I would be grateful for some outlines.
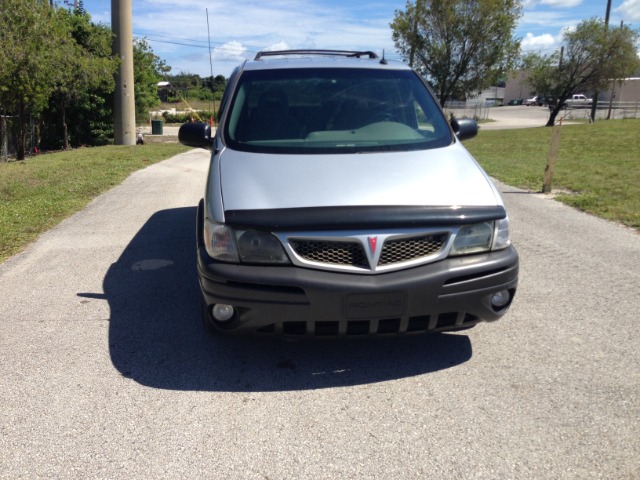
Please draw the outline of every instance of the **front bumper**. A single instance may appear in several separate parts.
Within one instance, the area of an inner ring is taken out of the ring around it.
[[[298,336],[357,336],[405,334],[452,330],[469,327],[481,321],[495,321],[506,313],[517,288],[518,268],[518,254],[513,246],[497,252],[452,258],[405,270],[376,275],[362,275],[320,271],[291,266],[254,266],[219,263],[211,259],[200,244],[198,251],[198,268],[205,312],[216,329],[229,334],[274,334]],[[213,321],[210,314],[213,304],[227,304],[235,307],[237,313],[231,320],[224,322]],[[491,295],[502,290],[509,290],[511,300],[499,309],[491,306]]]

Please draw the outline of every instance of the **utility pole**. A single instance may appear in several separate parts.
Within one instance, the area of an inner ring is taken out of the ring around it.
[[[114,34],[113,52],[122,61],[115,75],[114,128],[114,144],[119,145],[136,145],[135,103],[134,90],[133,55],[132,12],[132,0],[111,0],[112,30]]]
[[[612,109],[615,96],[615,87],[616,79],[613,79],[611,85],[611,90],[609,104],[608,111],[606,119],[609,120],[611,117]],[[620,26],[621,31],[624,26],[624,21],[621,21]]]
[[[591,122],[595,122],[596,118],[596,114],[598,101],[599,91],[595,90],[593,97],[593,101],[591,109]],[[605,18],[605,30],[608,31],[611,7],[611,0],[608,0],[607,3]]]

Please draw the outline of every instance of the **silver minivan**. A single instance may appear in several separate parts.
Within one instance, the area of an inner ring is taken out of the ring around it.
[[[197,214],[198,271],[202,295],[203,318],[207,328],[215,333],[280,335],[297,337],[399,335],[466,329],[482,321],[495,321],[506,313],[515,295],[518,275],[518,254],[510,242],[508,217],[500,193],[460,141],[475,136],[479,127],[473,119],[454,119],[448,122],[430,88],[417,73],[404,64],[388,61],[372,52],[291,50],[259,53],[253,61],[246,61],[232,73],[223,97],[218,127],[214,135],[206,124],[186,124],[180,128],[180,142],[212,150],[206,189]]]

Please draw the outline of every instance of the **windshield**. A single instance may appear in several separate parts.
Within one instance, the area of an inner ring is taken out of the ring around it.
[[[412,70],[353,69],[309,69],[248,70],[242,73],[229,109],[224,132],[226,144],[237,150],[268,153],[341,153],[414,150],[443,147],[452,143],[452,135],[444,117],[426,87]]]

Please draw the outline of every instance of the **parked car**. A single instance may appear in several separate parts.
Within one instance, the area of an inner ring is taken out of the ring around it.
[[[571,107],[576,108],[581,108],[590,107],[593,103],[593,99],[588,97],[583,94],[573,94],[567,99],[563,105],[563,108]]]
[[[401,335],[461,329],[501,318],[508,310],[517,289],[518,255],[509,238],[509,220],[499,191],[460,142],[477,135],[478,125],[473,119],[447,119],[423,78],[406,65],[381,59],[373,52],[299,50],[260,53],[234,70],[223,95],[219,125],[213,136],[206,124],[184,124],[178,135],[183,144],[212,149],[207,186],[197,212],[197,260],[204,326],[216,333],[302,336],[350,336]]]
[[[524,105],[529,106],[543,106],[547,104],[545,96],[541,95],[537,95],[537,96],[532,97],[524,101]]]
[[[522,105],[524,100],[522,99],[512,99],[514,100],[510,100],[508,103],[509,106],[513,106]]]

